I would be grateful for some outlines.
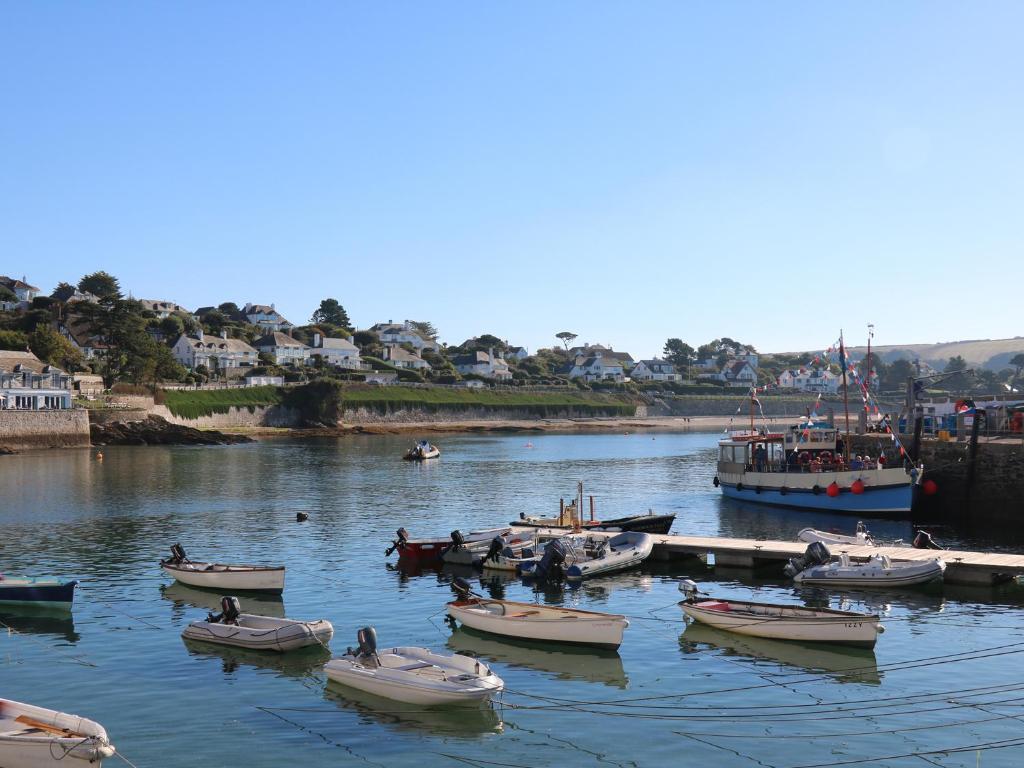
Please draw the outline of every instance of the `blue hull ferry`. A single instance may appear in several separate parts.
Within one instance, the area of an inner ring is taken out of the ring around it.
[[[783,433],[754,432],[735,432],[719,443],[719,456],[715,483],[727,497],[764,504],[870,517],[906,517],[910,514],[914,488],[920,473],[901,466],[888,466],[882,457],[855,458],[846,464],[839,432],[834,426],[806,423],[793,426]]]

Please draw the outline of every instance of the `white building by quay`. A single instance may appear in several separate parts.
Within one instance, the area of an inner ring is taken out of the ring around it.
[[[0,410],[59,410],[72,408],[72,377],[60,369],[43,363],[31,352],[0,350]]]

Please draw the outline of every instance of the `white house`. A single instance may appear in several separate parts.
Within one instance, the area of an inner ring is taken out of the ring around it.
[[[728,387],[755,387],[757,383],[757,370],[746,360],[730,360],[722,370],[721,377]]]
[[[831,394],[838,391],[840,383],[840,377],[826,369],[804,369],[794,370],[782,371],[778,378],[778,383],[780,387],[806,392]]]
[[[266,305],[247,303],[242,311],[248,322],[267,332],[287,331],[295,326],[284,318],[275,308],[274,304]]]
[[[312,349],[288,335],[279,331],[267,334],[255,341],[254,345],[259,352],[271,355],[278,365],[285,365],[300,366],[308,363]]]
[[[383,359],[398,368],[403,368],[417,370],[427,370],[432,367],[417,354],[395,345],[389,345],[384,347],[384,355]]]
[[[72,408],[72,377],[60,369],[43,363],[32,352],[0,350],[0,410],[56,410]]]
[[[320,355],[326,364],[347,369],[359,369],[366,366],[360,359],[360,350],[352,341],[352,337],[344,338],[338,338],[324,337],[317,331],[313,336],[313,342],[310,352],[310,360],[312,364],[314,356]]]
[[[520,346],[507,347],[506,357],[518,360],[523,360],[529,356],[528,350],[524,347]]]
[[[173,302],[158,300],[140,299],[137,301],[142,305],[143,309],[154,312],[158,319],[164,319],[172,314],[179,313],[188,314],[188,310]]]
[[[425,351],[437,352],[439,347],[436,341],[425,337],[417,331],[412,322],[407,320],[400,324],[391,322],[374,324],[369,330],[378,335],[382,344],[387,345],[399,345],[405,343],[414,347],[419,354]]]
[[[24,275],[21,280],[16,279],[5,276],[0,276],[0,284],[13,292],[17,298],[20,305],[27,306],[39,293],[40,289],[25,282]]]
[[[623,364],[617,359],[613,357],[605,357],[605,353],[599,350],[590,355],[577,355],[573,363],[567,366],[566,373],[571,378],[582,378],[586,381],[610,381],[621,382],[625,379]]]
[[[661,359],[656,358],[648,360],[641,360],[633,369],[629,376],[634,380],[641,381],[681,381],[682,377],[676,372],[675,366],[671,363]]]
[[[226,372],[230,369],[252,367],[258,363],[258,354],[256,349],[240,339],[228,338],[226,330],[219,336],[205,335],[201,329],[193,335],[181,334],[172,348],[172,354],[178,362],[193,370],[200,366],[204,366],[208,369]]]
[[[457,356],[451,361],[460,374],[475,374],[480,376],[502,380],[508,380],[512,378],[512,374],[505,360],[495,354],[492,347],[488,352],[478,351]]]

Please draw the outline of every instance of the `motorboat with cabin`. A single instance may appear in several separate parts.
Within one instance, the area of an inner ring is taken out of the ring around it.
[[[734,432],[719,442],[717,470],[714,482],[726,497],[772,505],[878,517],[900,517],[909,513],[919,472],[901,465],[891,466],[883,460],[861,459],[846,460],[843,441],[839,429],[830,424],[808,421],[791,426],[783,432],[771,432],[766,429]]]
[[[171,558],[160,561],[161,568],[169,575],[187,585],[221,590],[222,592],[253,591],[279,593],[283,592],[285,579],[285,566],[271,566],[211,563],[191,561],[180,544],[176,544],[171,547]]]

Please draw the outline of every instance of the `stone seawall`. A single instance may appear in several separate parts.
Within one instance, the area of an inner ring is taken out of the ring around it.
[[[434,410],[422,409],[413,407],[390,410],[382,410],[375,408],[360,407],[345,409],[340,423],[345,426],[358,425],[416,423],[450,423],[472,421],[507,421],[549,419],[599,418],[600,414],[578,412],[571,408],[548,410],[542,415],[523,410],[515,409],[466,408]],[[635,417],[646,417],[646,408],[643,406],[637,406]]]
[[[0,447],[15,450],[72,447],[90,447],[89,415],[87,411],[82,409],[69,409],[48,411],[22,411],[6,410],[0,411]]]
[[[267,406],[231,407],[227,413],[217,413],[192,419],[176,416],[164,405],[155,405],[147,413],[162,417],[171,423],[201,429],[227,429],[245,427],[251,428],[260,427],[294,427],[299,425],[300,418],[297,411],[280,405]]]

